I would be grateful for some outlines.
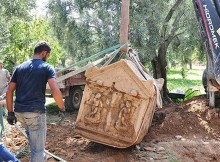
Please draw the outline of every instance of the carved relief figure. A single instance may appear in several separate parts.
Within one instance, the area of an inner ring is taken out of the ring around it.
[[[117,131],[114,126],[116,121],[116,118],[115,118],[118,114],[118,108],[120,104],[120,101],[123,96],[123,94],[118,92],[113,92],[111,96],[111,100],[106,100],[106,102],[109,106],[107,114],[106,122],[105,131],[111,132],[114,133]]]
[[[103,106],[102,100],[101,99],[101,95],[102,97],[101,93],[96,93],[94,97],[93,98],[94,99],[90,98],[90,103],[92,103],[91,107],[91,111],[87,114],[86,119],[92,123],[100,123],[101,115],[101,110]],[[92,97],[92,95],[90,96]]]
[[[127,100],[124,105],[124,103],[121,103],[120,108],[121,106],[121,109],[118,116],[118,120],[116,122],[115,128],[118,130],[124,130],[124,131],[128,129],[128,125],[130,117],[130,113],[131,111],[132,105],[131,101]]]

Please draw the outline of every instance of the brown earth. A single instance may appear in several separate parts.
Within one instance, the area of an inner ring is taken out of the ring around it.
[[[209,109],[208,105],[208,101],[205,96],[199,96],[179,105],[171,104],[173,105],[166,105],[155,113],[151,128],[140,144],[124,149],[120,149],[107,146],[90,141],[76,134],[74,130],[74,122],[76,119],[77,113],[67,114],[67,119],[60,125],[54,124],[58,119],[53,115],[48,115],[48,127],[46,149],[51,153],[69,162],[140,162],[144,161],[177,162],[220,162],[220,126],[219,109]],[[21,162],[27,162],[29,158],[28,143],[23,135],[13,126],[7,126],[7,129],[5,133],[4,140],[6,147],[16,154],[20,153],[16,156],[20,157]],[[55,162],[56,160],[49,156],[47,162]]]

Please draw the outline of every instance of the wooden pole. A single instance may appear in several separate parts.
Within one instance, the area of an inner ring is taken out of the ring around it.
[[[121,13],[120,31],[120,44],[122,45],[126,43],[129,43],[129,39],[128,41],[129,35],[129,12],[130,0],[122,0]],[[124,52],[127,52],[127,46],[120,49]]]

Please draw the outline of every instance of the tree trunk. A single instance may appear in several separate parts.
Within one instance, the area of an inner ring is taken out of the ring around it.
[[[164,98],[167,102],[167,100],[169,101],[168,93],[169,93],[167,86],[167,73],[166,69],[167,63],[165,57],[166,59],[166,54],[167,48],[165,43],[162,43],[158,51],[158,56],[154,57],[154,58],[151,62],[153,69],[153,74],[154,78],[159,79],[157,78],[162,78],[164,79],[164,83],[162,91],[162,98]]]
[[[167,53],[167,49],[172,40],[179,35],[183,33],[181,33],[175,34],[178,28],[177,26],[176,26],[180,18],[183,13],[178,13],[176,17],[174,19],[168,32],[168,25],[174,13],[177,9],[180,4],[183,0],[177,0],[171,8],[166,16],[165,20],[162,27],[160,34],[161,38],[161,42],[158,51],[158,56],[157,56],[151,61],[153,69],[155,79],[162,78],[164,79],[164,83],[163,88],[161,93],[162,93],[163,102],[165,103],[170,102],[170,99],[168,95],[169,93],[167,86],[167,73],[166,69],[167,65],[166,55]]]
[[[189,68],[192,69],[192,60],[190,60],[189,64]]]
[[[66,59],[64,57],[62,60],[61,58],[61,63],[62,67],[65,67]]]

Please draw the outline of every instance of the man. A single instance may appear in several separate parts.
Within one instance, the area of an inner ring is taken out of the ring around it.
[[[10,75],[8,70],[3,68],[3,61],[0,60],[0,96],[4,94],[5,93],[7,89],[8,83],[10,80]]]
[[[6,98],[8,113],[7,122],[12,125],[15,124],[18,119],[25,128],[27,134],[31,152],[31,162],[42,162],[45,160],[44,151],[46,138],[46,134],[45,95],[47,81],[50,87],[53,96],[59,108],[59,116],[64,119],[65,115],[65,111],[64,104],[62,99],[62,95],[56,82],[54,69],[49,65],[46,61],[50,55],[51,49],[47,42],[40,42],[35,45],[33,59],[24,62],[15,69],[12,76],[8,89],[6,93]],[[13,92],[16,91],[16,97],[15,101],[14,110],[13,109]]]
[[[3,162],[1,161],[10,162],[19,162],[19,160],[12,154],[6,149],[2,143],[0,143],[0,161]]]
[[[19,162],[19,160],[11,153],[7,149],[3,144],[1,136],[0,137],[0,162],[4,161],[9,162],[9,161],[14,162]],[[5,99],[3,98],[1,99],[0,97],[0,121],[1,135],[2,135],[2,131],[4,130],[3,117],[3,115],[2,110],[5,105],[6,105],[6,101],[2,99]]]

